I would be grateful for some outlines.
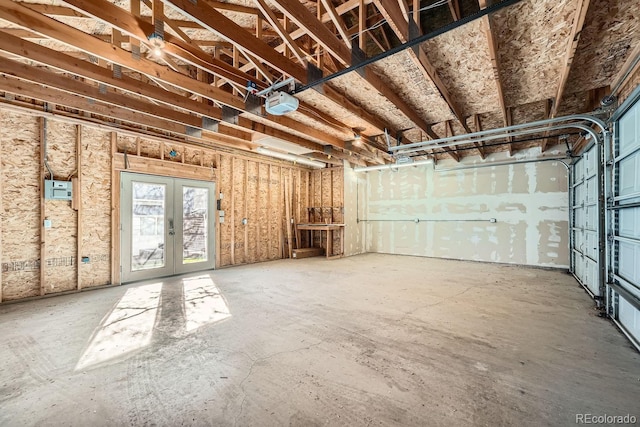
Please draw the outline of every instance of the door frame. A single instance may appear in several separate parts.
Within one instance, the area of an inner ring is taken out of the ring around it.
[[[216,252],[217,238],[215,217],[217,217],[216,204],[215,182],[178,177],[147,174],[141,172],[121,171],[119,175],[119,195],[120,205],[118,210],[119,224],[119,262],[120,283],[127,283],[140,280],[157,278],[197,271],[209,270],[216,268]],[[130,186],[136,179],[140,181],[153,183],[166,184],[164,230],[165,260],[170,260],[174,262],[166,262],[165,266],[155,269],[132,271],[125,271],[124,265],[130,265],[131,249],[127,244],[131,241],[126,235],[131,232],[131,221],[126,219],[125,212],[132,209],[132,203]],[[183,238],[182,222],[178,219],[178,212],[181,219],[183,206],[182,192],[183,186],[189,186],[209,189],[209,198],[208,202],[209,214],[207,218],[208,236],[208,256],[207,261],[186,265],[182,263],[182,245],[176,245],[175,242],[181,242]],[[174,235],[170,236],[169,221],[174,221]]]

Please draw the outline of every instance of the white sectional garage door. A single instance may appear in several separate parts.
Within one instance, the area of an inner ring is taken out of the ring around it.
[[[607,297],[609,314],[636,345],[640,348],[640,101],[622,107],[615,125],[615,134],[611,165],[613,166],[611,187],[613,198],[608,199],[608,228],[609,244]]]
[[[585,151],[581,158],[573,163],[571,194],[571,268],[574,275],[581,284],[595,297],[600,297],[602,293],[599,271],[600,250],[599,239],[599,205],[598,201],[599,189],[599,147],[594,143],[589,150]]]

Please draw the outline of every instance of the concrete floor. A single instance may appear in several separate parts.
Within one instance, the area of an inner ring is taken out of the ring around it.
[[[322,258],[278,261],[165,280],[0,306],[0,425],[158,425],[291,425],[308,426],[331,425],[574,425],[577,413],[640,416],[640,356],[609,322],[599,317],[586,293],[565,272],[497,265],[373,254],[328,261]]]

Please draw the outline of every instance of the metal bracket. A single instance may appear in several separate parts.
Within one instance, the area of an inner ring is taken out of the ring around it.
[[[414,20],[411,12],[408,16],[408,35],[409,41],[417,38],[421,36],[421,32],[417,24]],[[415,44],[411,48],[417,56],[419,54],[420,44]]]
[[[262,107],[263,103],[262,98],[258,97],[251,93],[248,93],[246,97],[245,104],[245,110],[252,114],[258,115],[262,115]]]
[[[219,121],[210,118],[203,115],[202,120],[202,128],[206,130],[214,132],[218,132],[218,129]]]
[[[233,124],[238,124],[238,121],[239,111],[234,108],[224,105],[222,107],[222,121]]]
[[[313,85],[313,83],[318,81],[322,79],[323,77],[323,71],[319,68],[309,62],[307,62],[307,77],[308,85]]]
[[[357,39],[352,39],[351,62],[351,66],[355,66],[363,62],[367,59],[365,52],[360,49]],[[364,77],[365,71],[365,67],[360,67],[355,71],[363,77]]]
[[[190,126],[185,126],[185,133],[186,135],[198,138],[202,138],[202,131],[201,129]]]

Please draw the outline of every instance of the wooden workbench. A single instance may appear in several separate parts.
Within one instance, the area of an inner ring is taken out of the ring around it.
[[[344,253],[344,230],[345,224],[336,224],[332,223],[328,224],[322,223],[307,223],[305,224],[295,224],[297,242],[300,242],[300,231],[305,230],[309,231],[311,235],[309,241],[312,246],[313,242],[312,235],[313,231],[326,231],[326,255],[327,259],[330,259],[342,257]],[[340,232],[340,253],[336,255],[333,255],[333,239],[335,230]]]

